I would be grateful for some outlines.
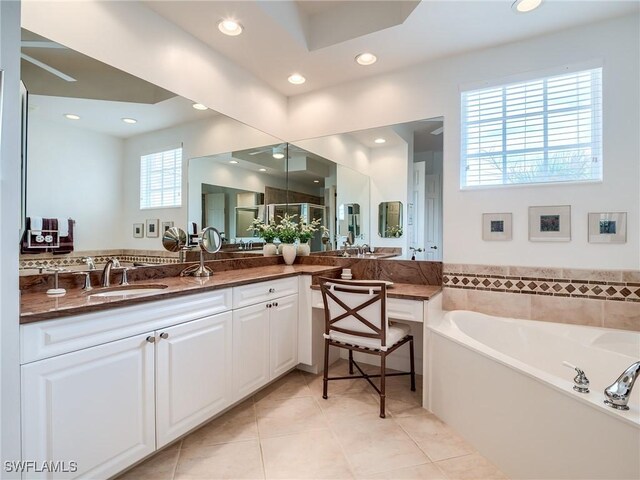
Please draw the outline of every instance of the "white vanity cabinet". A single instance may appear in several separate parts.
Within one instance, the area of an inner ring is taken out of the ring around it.
[[[249,292],[248,286],[235,287],[233,293],[234,305],[245,305],[252,302],[255,304],[233,309],[233,388],[235,401],[241,399],[297,365],[298,361],[298,279],[293,277],[279,280],[261,282],[254,285],[254,294]]]
[[[232,315],[230,311],[161,330],[156,332],[156,428],[157,448],[163,447],[176,438],[194,428],[225,408],[232,403]]]
[[[25,473],[22,478],[108,478],[155,450],[154,368],[154,344],[146,340],[154,334],[150,332],[22,366],[22,422],[23,460],[49,461],[77,462],[77,471],[66,473]]]

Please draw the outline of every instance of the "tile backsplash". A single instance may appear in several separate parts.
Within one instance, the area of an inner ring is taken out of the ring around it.
[[[454,264],[445,263],[443,269],[443,305],[446,310],[462,309],[495,315],[519,318],[605,327],[640,331],[640,270],[596,270],[484,265]]]

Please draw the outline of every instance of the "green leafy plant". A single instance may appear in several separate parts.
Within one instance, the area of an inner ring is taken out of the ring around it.
[[[313,237],[315,232],[320,228],[326,228],[324,227],[320,227],[321,219],[316,217],[312,222],[308,224],[301,221],[298,226],[299,232],[299,238],[301,243],[305,243],[309,241]]]
[[[292,220],[298,215],[291,215],[285,214],[284,216],[280,217],[280,221],[276,227],[277,236],[282,243],[294,243],[296,239],[298,239],[300,235],[297,224]]]
[[[253,231],[255,235],[263,239],[264,239],[265,243],[272,243],[278,235],[276,223],[272,221],[266,224],[263,221],[256,218],[252,222],[251,226],[246,231]]]
[[[402,227],[398,225],[392,225],[394,226],[389,226],[386,231],[387,237],[398,237],[402,236],[403,232]]]

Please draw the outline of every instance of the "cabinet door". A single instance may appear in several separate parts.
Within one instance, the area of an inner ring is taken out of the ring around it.
[[[77,462],[77,471],[65,473],[25,473],[25,478],[108,478],[155,450],[154,383],[154,344],[147,341],[148,335],[140,335],[21,366],[22,398],[22,452],[24,460]]]
[[[297,295],[293,295],[277,299],[271,303],[274,305],[270,310],[270,378],[272,379],[284,373],[294,367],[298,364],[298,299]]]
[[[232,312],[226,312],[165,329],[156,332],[156,424],[157,446],[160,448],[203,422],[232,403]]]
[[[267,308],[267,303],[259,304],[239,309],[233,311],[233,371],[234,401],[242,398],[253,392],[268,382],[270,378],[269,353],[269,312],[272,308]]]

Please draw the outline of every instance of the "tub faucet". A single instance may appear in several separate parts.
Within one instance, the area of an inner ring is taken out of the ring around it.
[[[621,410],[630,410],[627,405],[635,382],[640,372],[640,360],[627,368],[614,383],[605,389],[604,393],[606,398],[604,402],[607,405],[613,408]]]

